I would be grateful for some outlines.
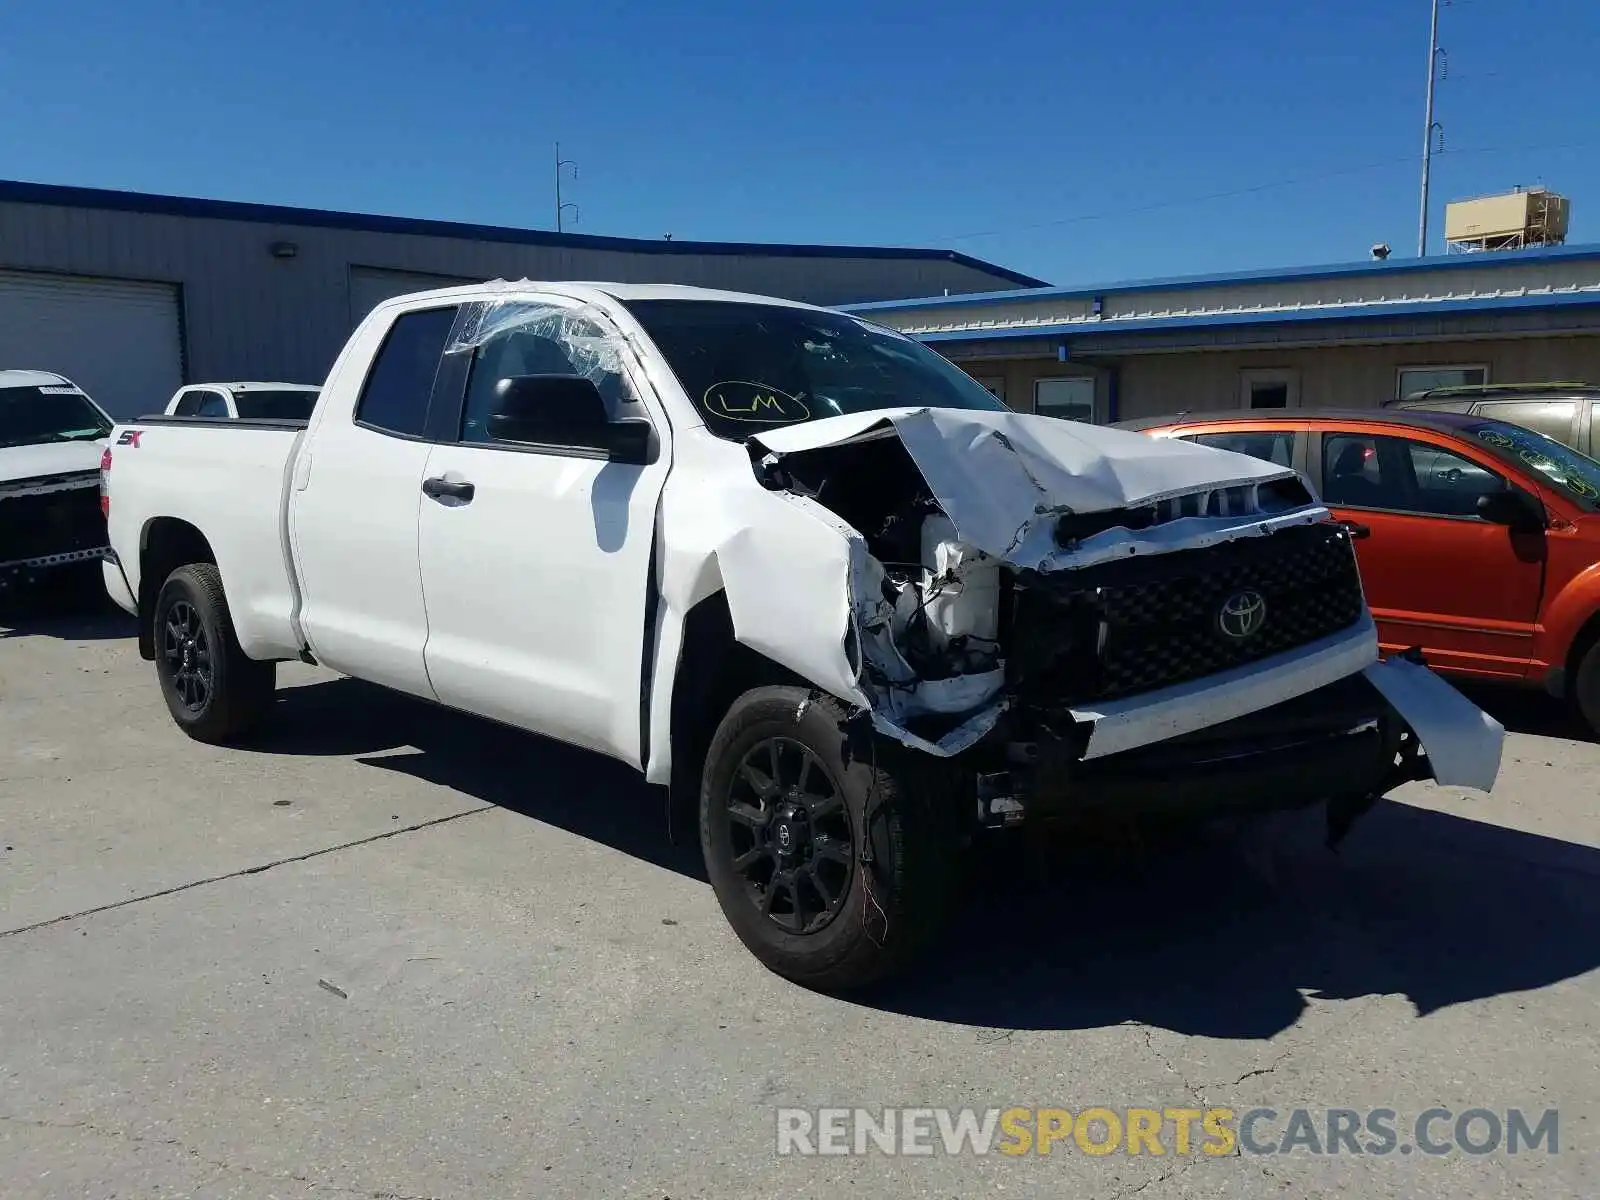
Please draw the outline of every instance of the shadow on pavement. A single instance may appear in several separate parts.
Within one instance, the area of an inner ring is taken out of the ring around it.
[[[94,563],[92,571],[68,570],[33,584],[0,588],[0,639],[39,636],[75,641],[132,638],[137,635],[136,622],[110,600],[103,585],[99,563]]]
[[[364,764],[412,776],[536,819],[609,846],[651,864],[704,881],[698,845],[672,844],[666,834],[665,791],[645,784],[638,773],[623,763],[361,682],[341,679],[280,689],[272,720],[246,749],[283,754],[355,756]]]
[[[1017,838],[974,852],[961,917],[926,969],[856,1000],[885,1011],[990,1028],[1071,1030],[1137,1021],[1183,1033],[1225,1038],[1267,1038],[1297,1022],[1310,995],[1331,998],[1404,994],[1422,1015],[1453,1004],[1546,985],[1600,968],[1600,850],[1452,815],[1384,801],[1363,820],[1336,854],[1324,849],[1319,809],[1237,827],[1217,825],[1134,845],[1097,838]],[[667,841],[663,794],[619,763],[353,681],[341,680],[281,690],[276,718],[254,748],[268,753],[344,755],[445,786],[615,848],[637,859],[704,881],[697,847]]]
[[[1298,1021],[1309,996],[1344,999],[1377,994],[1403,994],[1422,1016],[1450,1005],[1543,986],[1600,968],[1600,850],[1398,803],[1382,802],[1335,853],[1323,849],[1317,810],[1276,819],[1253,831],[1265,854],[1251,854],[1251,833],[1233,837],[1217,826],[1186,842],[1109,852],[1106,847],[1006,847],[978,857],[968,887],[972,898],[937,969],[872,997],[874,1008],[994,1028],[1063,1029],[1140,1022],[1186,1034],[1225,1038],[1268,1038]]]
[[[1542,690],[1452,681],[1474,703],[1501,722],[1511,732],[1592,742],[1596,740],[1595,734],[1582,722],[1573,705]]]

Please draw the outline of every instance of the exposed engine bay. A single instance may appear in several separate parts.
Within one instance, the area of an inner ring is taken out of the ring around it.
[[[935,754],[955,755],[984,736],[1007,711],[1015,735],[1069,742],[1076,758],[1088,752],[1100,705],[1211,676],[1358,626],[1366,614],[1350,542],[1294,473],[1260,463],[1267,478],[1232,480],[1100,511],[1076,511],[1068,504],[1031,503],[1009,534],[976,546],[949,514],[962,506],[939,494],[901,436],[889,427],[844,442],[756,459],[763,486],[804,496],[844,520],[863,540],[853,579],[852,607],[859,644],[859,679],[880,726]],[[1005,434],[989,433],[1006,451],[1014,448]]]

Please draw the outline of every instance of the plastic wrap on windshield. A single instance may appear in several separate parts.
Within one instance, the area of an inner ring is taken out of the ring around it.
[[[618,343],[605,335],[592,307],[568,307],[524,301],[505,301],[469,306],[457,320],[446,353],[471,351],[506,333],[550,342],[550,366],[569,368],[565,372],[584,376],[599,383],[624,371]]]

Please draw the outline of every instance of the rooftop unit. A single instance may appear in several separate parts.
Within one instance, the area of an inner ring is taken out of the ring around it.
[[[1570,205],[1568,199],[1541,187],[1455,202],[1447,205],[1445,215],[1445,235],[1448,252],[1457,253],[1515,249],[1563,244],[1567,235]]]

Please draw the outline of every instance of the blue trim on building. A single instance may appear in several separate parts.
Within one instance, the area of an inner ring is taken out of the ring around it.
[[[978,306],[1044,299],[1091,299],[1107,295],[1154,291],[1187,291],[1245,283],[1291,283],[1352,277],[1393,275],[1534,263],[1600,260],[1600,243],[1473,254],[1447,255],[1418,259],[1366,261],[1281,270],[1259,270],[1126,281],[1079,287],[1042,287],[1025,291],[1000,291],[854,304],[846,307],[854,313],[903,309]]]
[[[1019,289],[1047,288],[1049,283],[955,251],[905,247],[873,247],[764,243],[675,241],[555,232],[417,218],[409,218],[67,186],[0,180],[0,202],[5,202],[280,225],[451,238],[528,245],[674,255],[732,255],[809,258],[946,261],[1014,282]]]
[[[1131,320],[1083,321],[1021,327],[992,327],[967,330],[918,333],[911,335],[924,342],[982,341],[1019,338],[1082,337],[1104,338],[1123,334],[1250,325],[1262,326],[1320,321],[1337,321],[1429,315],[1444,316],[1510,310],[1537,310],[1600,305],[1600,292],[1540,295],[1360,305],[1322,309],[1208,314]]]

